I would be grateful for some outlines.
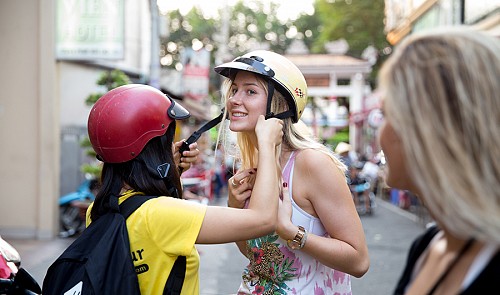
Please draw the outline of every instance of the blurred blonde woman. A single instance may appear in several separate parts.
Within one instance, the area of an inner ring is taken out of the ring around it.
[[[482,33],[465,28],[449,28],[411,36],[401,43],[384,65],[380,73],[380,87],[384,94],[385,122],[380,132],[380,143],[387,160],[387,184],[392,187],[411,191],[417,195],[433,217],[436,225],[431,227],[413,243],[405,269],[393,294],[490,294],[498,292],[498,279],[500,275],[500,124],[500,40]]]
[[[344,172],[346,168],[331,151],[311,137],[304,125],[299,119],[307,101],[307,86],[303,75],[293,63],[283,56],[273,52],[260,50],[251,52],[230,62],[216,67],[215,71],[227,78],[222,87],[223,99],[229,122],[229,129],[237,134],[241,168],[229,181],[229,207],[244,208],[254,188],[253,177],[250,172],[257,168],[257,175],[262,172],[257,162],[260,149],[256,144],[255,126],[257,117],[263,115],[282,119],[284,123],[282,144],[278,154],[277,172],[282,180],[274,184],[278,187],[288,187],[283,195],[284,201],[276,232],[262,237],[236,243],[240,250],[249,260],[248,266],[243,272],[241,285],[237,294],[351,294],[350,274],[360,278],[368,270],[369,261],[364,232],[347,184]]]

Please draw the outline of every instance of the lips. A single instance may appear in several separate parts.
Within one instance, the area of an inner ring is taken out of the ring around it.
[[[231,115],[232,118],[240,118],[248,116],[246,113],[238,112],[232,112]]]

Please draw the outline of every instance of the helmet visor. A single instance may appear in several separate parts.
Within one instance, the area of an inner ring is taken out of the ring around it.
[[[268,77],[272,78],[275,74],[273,70],[268,66],[261,62],[263,60],[258,57],[238,57],[231,62],[223,64],[214,68],[215,71],[220,74],[226,77],[230,76],[231,69],[242,70],[248,71]]]
[[[172,98],[167,95],[171,103],[167,111],[168,115],[171,119],[178,120],[186,119],[186,118],[190,117],[190,114],[188,110],[178,103],[175,102]]]

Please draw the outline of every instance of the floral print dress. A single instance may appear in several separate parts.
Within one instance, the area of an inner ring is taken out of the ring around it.
[[[262,237],[247,241],[247,256],[249,263],[242,275],[242,281],[237,295],[250,294],[277,294],[324,295],[328,294],[337,295],[351,295],[351,280],[348,274],[326,267],[309,255],[299,250],[293,250],[287,247],[286,242],[275,233]],[[316,235],[329,236],[319,219],[302,210],[291,197],[292,205],[292,222],[297,225],[302,225],[307,231]],[[283,170],[283,180],[289,183],[290,196],[293,196],[292,189],[293,170],[296,152],[293,152]]]

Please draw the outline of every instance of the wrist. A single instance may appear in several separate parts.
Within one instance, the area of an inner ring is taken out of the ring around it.
[[[276,145],[274,142],[265,140],[259,140],[257,146],[259,151],[268,151],[273,152],[275,149]]]
[[[307,230],[303,227],[299,225],[297,228],[297,231],[295,235],[292,239],[288,239],[287,242],[287,246],[293,250],[299,250],[303,248],[304,247],[307,240],[308,234]]]

